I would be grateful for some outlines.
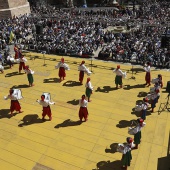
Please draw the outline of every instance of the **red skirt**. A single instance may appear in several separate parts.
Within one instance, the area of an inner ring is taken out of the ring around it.
[[[11,102],[10,111],[13,112],[14,110],[19,111],[21,110],[20,103],[19,104],[18,100],[11,100]]]
[[[66,77],[66,75],[64,67],[60,67],[59,70],[59,77]]]
[[[151,77],[150,72],[146,72],[145,79],[146,83],[150,84],[151,80]]]
[[[50,106],[46,106],[48,107],[43,107],[43,111],[42,115],[44,118],[47,114],[50,118],[51,117],[51,113],[52,115]]]
[[[83,81],[84,75],[84,71],[80,71],[79,76],[79,81]]]
[[[86,121],[88,115],[88,111],[86,107],[80,107],[79,112],[79,117],[81,121],[82,119],[83,117]]]

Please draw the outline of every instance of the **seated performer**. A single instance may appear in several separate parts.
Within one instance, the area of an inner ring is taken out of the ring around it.
[[[162,75],[160,74],[158,74],[158,82],[160,87],[162,88],[163,86]]]
[[[84,117],[85,121],[89,120],[86,118],[88,118],[88,114],[87,105],[88,103],[86,99],[85,100],[85,95],[82,95],[82,97],[79,101],[80,108],[79,111],[79,117],[81,122]]]
[[[21,73],[22,68],[24,71],[25,67],[25,63],[27,60],[24,56],[23,54],[20,59],[19,57],[19,63],[20,61],[19,66],[19,73]]]
[[[64,58],[61,58],[61,61],[58,63],[59,64],[54,67],[57,69],[59,68],[59,73],[58,73],[60,80],[60,82],[65,79],[66,75],[65,70],[70,70],[69,66],[65,63],[64,62]]]
[[[90,81],[91,80],[88,76],[87,81],[85,85],[86,89],[86,95],[88,98],[88,102],[91,102],[90,97],[92,93],[93,89],[92,85]]]
[[[45,120],[45,116],[48,115],[50,122],[52,119],[52,115],[50,105],[55,104],[55,102],[52,102],[45,100],[45,95],[42,95],[41,98],[41,100],[36,99],[38,100],[36,100],[39,104],[43,106],[42,120]]]
[[[79,65],[78,70],[80,71],[79,75],[79,79],[81,86],[83,83],[82,84],[84,77],[84,72],[86,72],[90,77],[91,71],[90,73],[89,68],[88,70],[84,64],[85,64],[85,61],[81,61],[83,62]]]
[[[6,96],[3,98],[6,99],[4,100],[11,99],[10,111],[12,115],[14,111],[18,111],[20,113],[24,112],[22,110],[21,112],[21,107],[19,102],[17,98],[17,96],[18,95],[14,94],[14,90],[12,89],[9,90],[9,94],[6,98]]]
[[[124,74],[120,69],[120,65],[117,65],[117,68],[114,70],[112,71],[116,73],[115,81],[116,87],[117,89],[119,84],[120,86],[121,89],[122,87],[122,83],[123,85],[122,81],[122,77],[125,77],[126,75],[126,71]]]
[[[145,81],[147,82],[144,84],[150,86],[151,84],[151,76],[150,72],[151,72],[150,62],[147,62],[147,63],[144,68],[145,72],[146,70]]]
[[[146,110],[147,110],[149,105],[148,100],[148,98],[144,98],[143,101],[143,103],[141,107],[142,108],[141,113],[141,118],[144,120],[146,120]]]
[[[25,66],[25,72],[26,72],[29,84],[29,86],[34,86],[33,81],[34,81],[33,77],[34,71],[33,71],[28,67],[30,66]]]
[[[140,144],[141,140],[141,131],[142,129],[146,124],[143,119],[139,118],[138,120],[137,118],[138,123],[136,127],[132,128],[130,128],[131,132],[132,135],[133,133],[134,137],[134,142],[135,146],[134,149],[138,149],[138,145]]]
[[[154,108],[156,107],[156,103],[157,103],[160,96],[160,90],[159,89],[155,89],[154,93],[151,94],[151,108],[152,108],[151,112],[154,112]]]

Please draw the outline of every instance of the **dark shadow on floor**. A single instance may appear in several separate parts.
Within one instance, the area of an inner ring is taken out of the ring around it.
[[[139,93],[137,96],[138,97],[146,97],[148,93],[146,92],[142,92],[144,91],[140,92]]]
[[[145,85],[143,84],[138,84],[136,85],[131,85],[133,86],[129,85],[124,85],[124,90],[128,90],[136,88],[145,88]]]
[[[106,148],[105,151],[107,153],[113,153],[117,152],[118,143],[114,143],[110,145],[110,148]]]
[[[79,100],[73,99],[73,100],[66,102],[73,105],[79,105]]]
[[[0,119],[5,118],[6,118],[10,119],[12,116],[10,113],[10,109],[0,109]]]
[[[15,85],[10,88],[26,88],[31,87],[29,85],[25,84],[21,85]]]
[[[157,170],[170,170],[170,133],[169,135],[169,139],[167,152],[167,156],[166,157],[158,158]]]
[[[12,72],[13,73],[8,73],[4,76],[6,77],[9,77],[21,75],[26,74],[24,73]]]
[[[130,127],[133,121],[135,121],[135,119],[133,120],[129,120],[131,121],[126,120],[122,120],[118,122],[120,123],[116,125],[116,127],[121,128],[125,128]]]
[[[133,71],[134,74],[145,72],[146,71],[142,68],[131,68],[130,71],[131,73]]]
[[[31,114],[24,116],[22,120],[19,120],[23,122],[18,125],[20,127],[21,127],[29,125],[39,123],[41,123],[46,122],[44,120],[40,119],[38,115],[36,114]]]
[[[80,82],[72,81],[70,80],[68,81],[64,83],[63,82],[63,86],[69,87],[80,86],[81,86]]]
[[[108,93],[111,91],[118,90],[116,87],[104,86],[103,87],[103,88],[98,87],[96,91],[95,89],[95,92],[99,92]]]
[[[64,128],[62,127],[76,126],[80,125],[83,123],[80,121],[73,121],[69,119],[66,120],[60,124],[57,125],[53,128],[62,128],[60,127]]]
[[[96,169],[91,169],[94,170],[121,170],[121,161],[119,160],[117,160],[112,162],[108,161],[101,161],[96,164]]]
[[[60,79],[58,78],[51,78],[47,79],[45,79],[44,78],[43,83],[59,83],[60,81]]]

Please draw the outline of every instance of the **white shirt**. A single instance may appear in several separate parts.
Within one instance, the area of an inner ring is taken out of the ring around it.
[[[27,59],[23,57],[24,58],[20,58],[20,62],[24,62],[24,64],[27,60]]]
[[[147,72],[150,72],[150,66],[146,66],[145,68],[144,66],[144,70]]]
[[[34,74],[34,70],[33,72],[30,68],[29,70],[26,69],[24,70],[26,74]]]
[[[85,84],[85,87],[90,89],[93,90],[93,88],[91,82],[89,80],[89,82]]]
[[[148,108],[149,104],[150,103],[146,103],[146,102],[142,104],[142,110],[146,110]]]
[[[79,102],[80,107],[87,107],[88,102],[86,102],[88,101],[84,99],[82,103],[82,99],[80,99]]]
[[[142,129],[146,124],[144,121],[142,126],[139,125],[139,124],[134,128],[133,129],[133,133],[135,134],[141,131]]]
[[[42,101],[43,100],[37,100],[38,103],[44,107],[49,107],[47,106],[51,105],[56,103],[52,102],[46,100]]]
[[[5,95],[4,99],[7,100],[9,99],[14,100],[18,100],[16,95],[14,94],[10,95],[9,95],[6,97]]]
[[[86,71],[87,69],[85,65],[83,64],[81,65],[79,65],[78,68],[79,71]]]
[[[116,73],[116,75],[121,76],[123,76],[124,75],[122,71],[120,69],[116,69],[112,71]]]

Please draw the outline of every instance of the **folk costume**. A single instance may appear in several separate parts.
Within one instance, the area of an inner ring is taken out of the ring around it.
[[[123,153],[121,161],[122,163],[122,168],[126,170],[127,170],[127,167],[130,166],[130,163],[132,159],[132,156],[131,151],[134,146],[133,143],[133,139],[131,137],[127,137],[126,142],[127,140],[127,144],[125,145],[123,151],[122,149],[123,152],[121,153]]]
[[[126,71],[124,74],[120,69],[120,65],[117,65],[117,67],[114,71],[113,69],[113,72],[116,73],[115,81],[116,87],[117,89],[119,84],[120,86],[121,89],[122,87],[122,83],[123,85],[122,81],[122,77],[125,77],[126,75]]]
[[[12,68],[14,60],[14,58],[9,55],[8,55],[6,59],[7,61],[7,65],[11,66],[9,67]]]
[[[70,70],[69,66],[65,63],[64,62],[64,58],[61,58],[61,61],[58,63],[59,64],[54,67],[57,69],[59,68],[59,72],[58,75],[60,79],[60,82],[65,79],[66,75],[65,70]]]
[[[155,89],[154,93],[151,94],[151,108],[152,108],[151,112],[154,112],[154,108],[156,107],[156,103],[157,103],[160,96],[160,90],[159,89]]]
[[[80,108],[79,111],[79,117],[80,121],[82,121],[83,117],[85,121],[89,120],[86,118],[88,118],[88,114],[87,105],[88,103],[86,99],[85,100],[85,95],[82,95],[82,97],[79,101]]]
[[[84,78],[84,73],[88,73],[87,74],[89,77],[91,73],[88,68],[86,68],[85,64],[84,66],[85,62],[86,61],[81,61],[83,62],[79,65],[78,70],[79,72],[80,70],[79,74],[79,78],[80,84],[84,84],[82,83]]]
[[[18,56],[18,48],[16,44],[14,46],[15,58],[16,59],[20,58]]]
[[[90,98],[90,97],[92,93],[93,89],[92,85],[90,81],[90,78],[87,78],[87,81],[85,85],[86,89],[86,92],[85,92],[88,99],[88,103],[89,102],[91,101]]]
[[[12,115],[14,111],[19,111],[17,112],[22,113],[20,103],[19,102],[16,94],[14,94],[14,90],[12,88],[9,92],[9,94],[6,98],[6,96],[3,98],[6,100],[10,99],[11,100],[10,111]]]
[[[162,76],[161,74],[158,74],[158,83],[161,88],[163,87],[163,83]]]
[[[151,70],[150,64],[148,61],[146,65],[144,68],[145,72],[146,72],[145,79],[146,83],[144,84],[150,86],[151,84],[151,72],[150,74]]]
[[[52,102],[45,100],[45,95],[42,95],[41,98],[41,100],[38,100],[37,98],[37,102],[41,105],[43,106],[43,110],[41,111],[43,111],[42,116],[42,120],[46,120],[45,119],[46,114],[48,116],[50,121],[52,120],[52,115],[50,105],[56,104],[54,103],[56,102]]]
[[[34,72],[35,71],[33,71],[28,67],[30,66],[25,66],[25,72],[27,75],[28,80],[29,84],[29,86],[34,86],[33,82],[34,82],[33,76]]]
[[[144,98],[143,101],[144,102],[141,107],[142,108],[141,113],[141,118],[144,120],[146,120],[146,112],[149,106],[148,99],[149,98]]]
[[[141,131],[142,129],[146,124],[143,119],[139,118],[138,120],[137,118],[138,124],[135,128],[132,129],[134,136],[134,143],[135,145],[134,149],[138,149],[138,145],[140,144],[142,135],[141,136]]]
[[[19,72],[20,74],[22,69],[25,70],[25,62],[27,62],[27,59],[22,55],[20,59],[19,57]]]

